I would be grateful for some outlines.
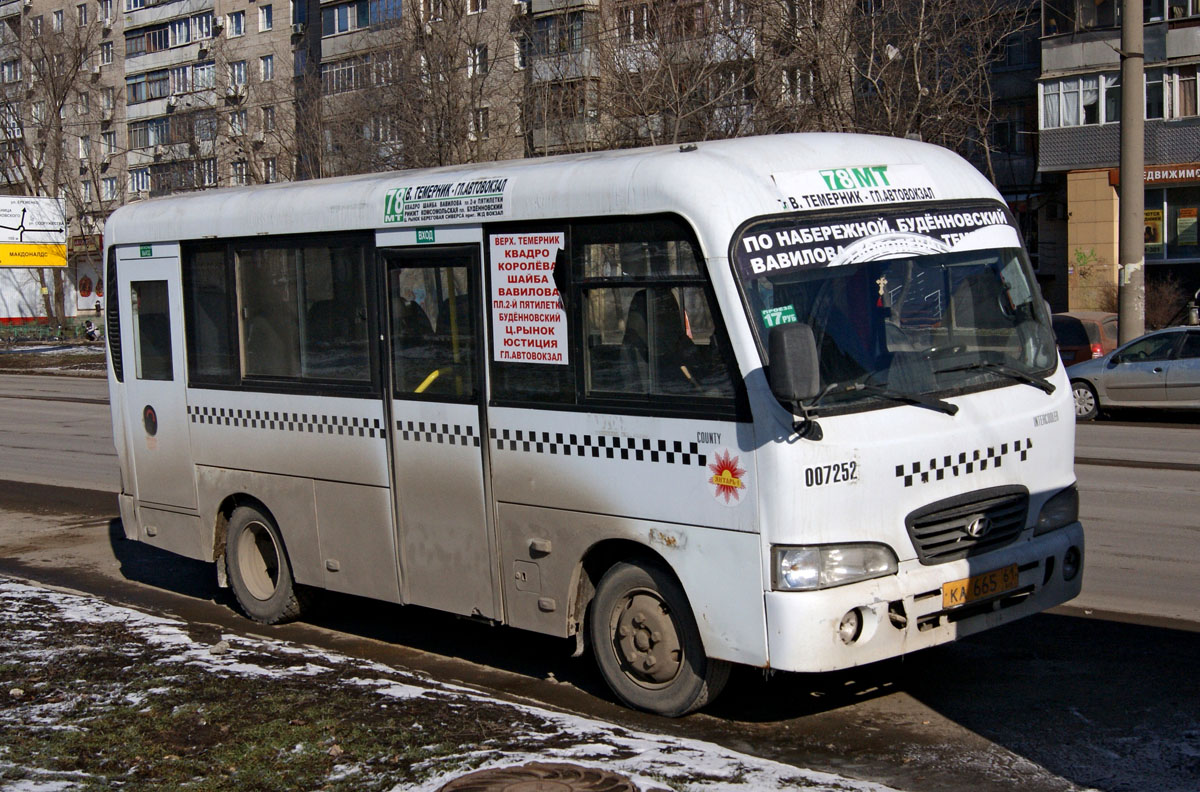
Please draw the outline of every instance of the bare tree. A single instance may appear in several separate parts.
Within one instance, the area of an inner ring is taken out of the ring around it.
[[[63,200],[76,224],[92,228],[96,219],[90,215],[92,200],[84,200],[91,178],[90,141],[96,117],[94,103],[97,98],[93,82],[102,32],[99,23],[82,24],[59,9],[49,17],[25,15],[9,17],[0,27],[0,43],[6,55],[3,65],[4,81],[0,91],[0,142],[4,163],[2,178],[8,191]],[[61,268],[32,270],[41,290],[44,310],[52,322],[63,325],[66,317],[64,273]]]

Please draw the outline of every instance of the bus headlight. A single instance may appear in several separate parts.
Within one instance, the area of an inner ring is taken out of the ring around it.
[[[1040,535],[1065,526],[1077,521],[1079,510],[1078,492],[1076,485],[1072,484],[1049,499],[1042,508],[1035,527],[1034,535]]]
[[[815,590],[848,584],[896,573],[898,561],[895,554],[888,545],[868,543],[841,545],[779,546],[773,547],[773,590],[791,591]]]

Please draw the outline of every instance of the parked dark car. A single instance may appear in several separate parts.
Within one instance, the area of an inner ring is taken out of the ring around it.
[[[1054,333],[1064,365],[1068,367],[1078,363],[1102,356],[1114,350],[1118,343],[1118,315],[1114,313],[1095,311],[1075,311],[1054,314],[1051,319]]]
[[[1072,384],[1077,420],[1090,420],[1108,407],[1146,407],[1176,409],[1200,409],[1200,327],[1175,327],[1149,333],[1100,358],[1078,364],[1067,371]]]

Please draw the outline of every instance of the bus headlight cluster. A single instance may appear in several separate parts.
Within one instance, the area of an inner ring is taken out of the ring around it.
[[[1072,484],[1049,499],[1042,508],[1035,527],[1034,535],[1040,535],[1078,521],[1079,505],[1077,486]]]
[[[895,554],[888,545],[869,543],[840,545],[778,546],[773,548],[773,589],[789,591],[815,590],[848,584],[896,573],[898,561]]]

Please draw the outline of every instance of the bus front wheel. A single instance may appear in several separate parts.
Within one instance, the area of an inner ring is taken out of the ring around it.
[[[684,592],[673,576],[657,565],[639,561],[618,563],[608,570],[599,583],[590,607],[589,638],[600,672],[615,695],[631,707],[671,717],[681,716],[699,708],[718,695],[729,675],[730,663],[708,658],[704,651],[696,624]]]
[[[272,519],[254,507],[242,505],[233,512],[228,525],[225,558],[228,580],[240,607],[248,617],[262,624],[275,624],[293,620],[300,615],[302,607],[280,532]]]

